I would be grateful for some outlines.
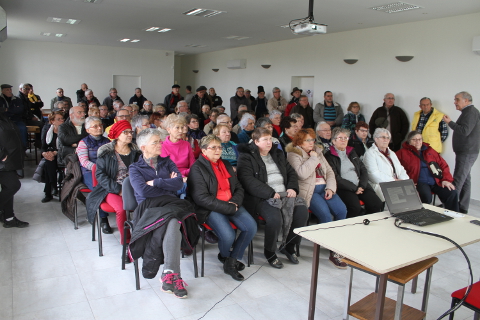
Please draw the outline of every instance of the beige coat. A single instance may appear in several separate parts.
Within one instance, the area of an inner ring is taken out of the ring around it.
[[[303,198],[307,203],[308,208],[315,188],[316,176],[315,169],[319,163],[325,179],[326,181],[326,188],[331,189],[335,194],[337,186],[334,173],[323,154],[323,149],[320,145],[315,145],[315,152],[319,155],[316,157],[311,157],[299,146],[294,147],[291,143],[286,146],[287,160],[297,173],[298,177],[299,191],[300,189],[299,196]]]

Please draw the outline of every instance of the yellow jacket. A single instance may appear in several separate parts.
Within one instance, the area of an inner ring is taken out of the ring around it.
[[[433,149],[439,153],[443,152],[442,151],[442,147],[441,134],[439,131],[440,122],[442,121],[444,114],[440,112],[434,108],[433,111],[423,129],[422,134],[423,141],[429,144]],[[412,131],[416,130],[420,117],[422,110],[418,110],[420,111],[415,112],[414,117],[412,123]]]

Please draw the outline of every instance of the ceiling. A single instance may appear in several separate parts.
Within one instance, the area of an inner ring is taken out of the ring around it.
[[[7,13],[8,39],[60,42],[66,43],[166,50],[173,51],[177,54],[195,54],[301,37],[280,26],[287,24],[294,19],[303,18],[308,15],[308,0],[243,0],[239,1],[215,0],[101,0],[97,3],[87,3],[82,0],[0,0],[0,5]],[[420,9],[389,14],[368,9],[377,6],[392,3],[397,0],[316,0],[314,10],[314,16],[317,23],[327,24],[329,33],[412,22],[480,12],[480,0],[405,0],[409,3],[424,7]],[[209,18],[182,15],[183,12],[199,7],[227,12]],[[82,21],[75,25],[47,22],[48,17],[68,18]],[[164,33],[142,31],[150,27],[170,28],[174,30]],[[66,37],[42,36],[41,32],[64,33]],[[139,43],[123,43],[118,40],[123,38],[140,39]],[[250,38],[243,40],[230,40],[224,38],[232,35]],[[206,46],[194,48],[185,46],[191,44]]]

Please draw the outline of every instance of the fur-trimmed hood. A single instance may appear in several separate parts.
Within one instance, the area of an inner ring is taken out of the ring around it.
[[[285,147],[285,151],[288,153],[289,152],[293,152],[301,156],[303,156],[303,152],[304,152],[300,147],[296,147],[291,143],[290,143]],[[323,153],[323,149],[324,149],[322,145],[316,144],[315,143],[314,148],[317,149],[317,147],[320,151],[321,152]]]
[[[113,153],[115,149],[116,142],[115,140],[102,146],[98,149],[97,154],[97,158],[103,157],[104,156],[109,153]],[[140,152],[140,150],[136,144],[132,143],[130,143],[129,146],[131,150],[132,151],[136,152]]]

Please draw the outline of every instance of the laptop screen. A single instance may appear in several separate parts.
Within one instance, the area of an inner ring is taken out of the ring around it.
[[[413,182],[410,178],[409,180],[404,180],[381,183],[380,184],[386,203],[391,214],[394,215],[414,210],[422,209],[423,207]]]

